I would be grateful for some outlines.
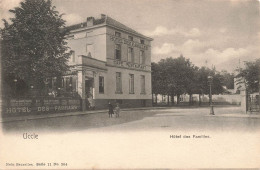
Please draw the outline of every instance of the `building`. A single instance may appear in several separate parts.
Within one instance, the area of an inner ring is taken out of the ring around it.
[[[152,39],[141,34],[115,20],[108,16],[102,14],[100,18],[88,17],[86,22],[66,27],[70,32],[68,39],[68,45],[71,51],[71,56],[69,60],[69,64],[71,68],[71,72],[64,76],[62,82],[61,89],[76,93],[82,98],[82,109],[84,110],[90,108],[107,108],[107,102],[118,103],[123,107],[137,107],[150,106],[152,105],[151,82],[151,43]]]

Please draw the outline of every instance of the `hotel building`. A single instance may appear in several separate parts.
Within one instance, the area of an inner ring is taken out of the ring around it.
[[[71,73],[63,77],[62,89],[70,89],[78,94],[82,100],[82,109],[84,110],[90,107],[101,108],[107,108],[109,102],[114,103],[119,103],[121,107],[143,107],[152,105],[151,82],[151,43],[152,39],[141,34],[113,19],[108,16],[102,14],[100,18],[88,17],[86,22],[66,27],[70,32],[68,36],[68,45],[71,51],[71,56],[69,60],[69,64],[71,68]]]

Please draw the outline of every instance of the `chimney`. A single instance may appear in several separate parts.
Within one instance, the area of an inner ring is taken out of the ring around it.
[[[106,15],[105,14],[101,14],[101,19],[105,19],[106,17]]]
[[[94,24],[94,17],[87,17],[87,27],[93,26]]]

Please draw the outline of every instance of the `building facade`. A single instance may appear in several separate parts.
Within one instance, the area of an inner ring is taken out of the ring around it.
[[[141,34],[130,28],[107,16],[102,14],[100,18],[88,17],[86,22],[67,27],[70,33],[68,37],[68,45],[70,48],[71,56],[69,59],[69,64],[71,68],[71,72],[67,75],[63,77],[61,88],[72,91],[80,96],[82,100],[82,109],[84,110],[90,108],[107,108],[108,102],[114,103],[119,103],[123,107],[139,107],[150,106],[152,105],[151,82],[151,43],[152,39]]]

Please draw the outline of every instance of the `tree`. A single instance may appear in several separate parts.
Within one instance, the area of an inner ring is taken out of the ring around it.
[[[181,103],[180,102],[180,95],[185,94],[189,94],[190,98],[190,104],[192,104],[192,94],[199,94],[199,103],[201,104],[200,96],[203,94],[209,94],[208,76],[213,76],[212,90],[212,94],[218,94],[223,93],[224,89],[223,88],[223,76],[214,69],[216,68],[210,69],[205,67],[199,68],[195,66],[191,63],[189,59],[187,59],[181,55],[180,57],[176,58],[168,57],[170,58],[162,59],[157,63],[152,63],[152,84],[153,94],[158,95],[156,94],[168,95],[168,105],[169,103],[169,96],[171,96],[172,102],[174,104],[174,96],[177,95],[177,104]]]
[[[174,58],[170,57],[165,59],[161,59],[158,63],[159,64],[152,64],[152,75],[153,79],[152,84],[154,90],[152,91],[157,91],[157,94],[167,95],[168,97],[168,106],[169,104],[169,98],[171,95],[172,104],[174,104],[174,96],[177,95],[177,104],[179,104],[180,100],[180,95],[186,93],[188,93],[191,97],[189,98],[192,98],[192,94],[194,94],[196,87],[195,89],[196,84],[194,83],[195,79],[195,69],[198,69],[188,60],[190,59],[186,59],[181,55],[180,57],[176,58]]]
[[[10,19],[11,21],[11,25],[4,19],[4,27],[1,31],[2,41],[2,72],[6,80],[14,78],[22,80],[27,83],[27,86],[33,85],[40,90],[44,86],[44,82],[47,78],[60,76],[68,70],[67,61],[69,54],[67,51],[66,40],[65,22],[59,12],[55,10],[55,6],[52,7],[51,0],[26,0],[19,5],[21,6],[9,11],[16,17]]]
[[[155,103],[157,106],[157,97],[159,93],[160,95],[160,88],[161,90],[160,81],[161,83],[160,78],[160,71],[159,64],[152,62],[151,64],[151,68],[152,84],[152,96],[155,95]]]
[[[227,87],[227,89],[234,89],[234,76],[235,78],[234,74],[229,73],[225,70],[222,70],[220,73],[223,78],[223,85]]]
[[[198,69],[196,73],[196,77],[197,91],[199,95],[199,105],[201,105],[201,95],[206,94],[208,94],[209,90],[208,81],[208,77],[210,73],[210,70],[209,69],[205,67],[202,67]]]
[[[237,78],[237,82],[236,82],[239,86],[239,88],[244,84],[247,91],[250,95],[250,93],[259,92],[259,88],[260,70],[260,59],[258,59],[252,62],[245,62],[245,68],[241,68],[237,70],[239,72],[236,77]]]
[[[162,86],[161,92],[162,94],[167,95],[167,103],[169,106],[169,96],[171,96],[172,104],[174,104],[174,96],[176,89],[176,74],[175,59],[171,58],[168,58],[160,60],[159,64],[161,72],[161,88]]]
[[[187,93],[191,96],[189,97],[192,98],[192,95],[194,91],[194,70],[195,69],[193,65],[190,61],[191,60],[187,59],[181,55],[179,56],[181,57],[176,58],[175,61],[176,72],[175,77],[176,86],[177,104],[181,103],[180,102],[180,95]],[[191,100],[190,101],[191,103]]]
[[[200,94],[199,95],[199,106],[201,103],[201,95],[205,94],[209,94],[209,87],[208,76],[212,76],[213,77],[212,86],[212,94],[220,94],[224,92],[223,83],[223,76],[220,75],[220,73],[216,72],[215,69],[211,69],[204,67],[200,67],[196,72],[196,76],[195,74],[196,80],[196,93]]]

